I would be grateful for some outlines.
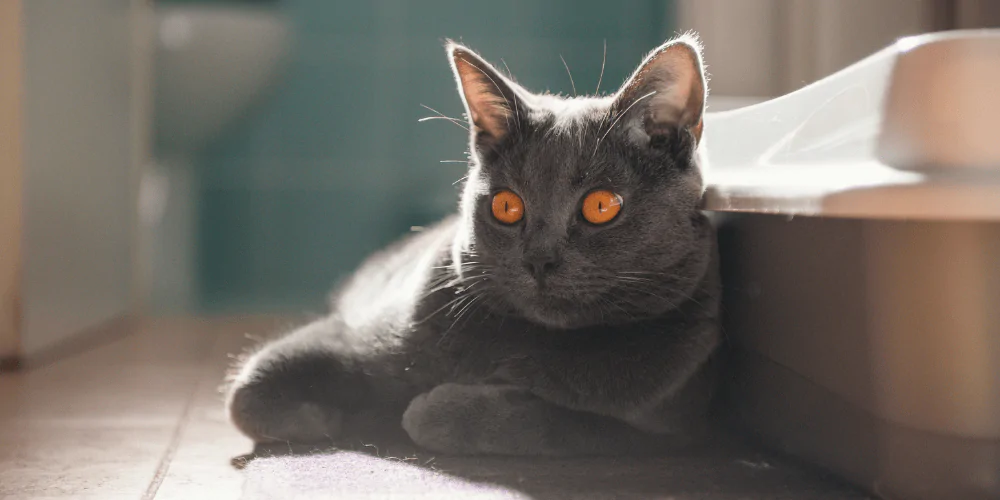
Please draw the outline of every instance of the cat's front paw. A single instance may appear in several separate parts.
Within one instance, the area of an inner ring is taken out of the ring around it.
[[[287,401],[269,391],[267,386],[251,384],[233,390],[228,402],[228,408],[231,420],[237,428],[257,443],[284,442],[309,443],[332,440],[340,434],[342,423],[342,413],[337,409],[314,402],[300,401]]]
[[[454,454],[507,453],[518,453],[511,446],[523,441],[523,436],[511,436],[512,432],[517,433],[519,406],[528,395],[519,389],[508,386],[444,384],[414,398],[402,417],[402,427],[419,447],[438,452]],[[522,428],[525,434],[529,432],[530,428]]]
[[[226,404],[231,421],[239,430],[258,443],[278,442],[315,443],[332,441],[341,434],[344,415],[340,409],[345,389],[361,384],[346,384],[344,372],[338,362],[330,355],[320,351],[289,354],[272,346],[249,358],[241,367],[228,389]]]
[[[476,453],[477,449],[473,428],[482,417],[481,413],[487,411],[487,406],[482,401],[483,397],[476,387],[456,384],[444,384],[414,398],[402,416],[402,426],[413,441],[420,447],[437,452],[459,454]]]

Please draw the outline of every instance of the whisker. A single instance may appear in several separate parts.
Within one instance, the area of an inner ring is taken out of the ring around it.
[[[462,324],[463,328],[470,321],[475,317],[476,313],[483,309],[483,308],[487,302],[486,300],[482,300],[477,303],[474,308],[470,311],[466,317],[465,323]],[[485,317],[490,317],[491,315],[487,309]],[[479,296],[485,297],[484,294]]]
[[[446,316],[452,316],[455,312],[455,310],[464,305],[467,301],[472,299],[474,297],[470,294],[465,293],[460,296],[460,300],[453,305],[446,314]]]
[[[432,112],[441,117],[448,118],[456,120],[458,120],[457,118],[451,117],[450,117],[431,107],[424,104],[420,104],[420,106]]]
[[[467,131],[469,130],[460,120],[448,117],[440,116],[432,116],[428,117],[424,117],[417,120],[419,122],[423,122],[433,120],[446,120]]]
[[[458,316],[454,319],[450,326],[443,332],[437,342],[437,345],[440,346],[442,342],[446,339],[449,333],[453,330],[464,313],[471,305],[475,303],[483,296],[479,295],[472,296],[472,300],[467,303],[460,312]],[[466,323],[469,321],[466,319]]]
[[[488,265],[477,262],[465,261],[457,264],[453,263],[447,266],[444,266],[439,269],[453,270],[457,267],[463,270],[474,270],[485,267]]]
[[[415,322],[415,324],[420,324],[430,319],[449,306],[458,301],[467,298],[466,296],[460,296],[460,297],[453,299],[434,311],[424,318],[420,320]]]
[[[668,303],[671,309],[677,309],[686,302],[691,302],[704,309],[705,305],[694,296],[698,291],[697,289],[687,292],[682,292],[677,289],[667,290],[668,293],[677,295],[676,301],[669,300],[646,289],[642,286],[651,286],[651,283],[637,283],[636,286],[630,287],[629,290],[649,295]]]
[[[466,305],[460,309],[455,317],[456,323],[469,309],[469,308],[483,297],[482,295],[472,295],[472,299]]]
[[[447,276],[443,279],[439,279],[429,282],[426,286],[426,290],[422,296],[421,300],[435,293],[451,288],[455,287],[472,278],[470,277],[462,278]]]
[[[515,116],[519,133],[520,131],[520,123],[518,103],[516,98],[514,103],[515,109]],[[513,76],[507,64],[503,58],[500,59],[507,71],[508,77],[513,80]]]
[[[650,278],[646,278],[641,275],[627,274],[616,274],[615,277],[617,279],[633,280],[640,281],[655,281]]]
[[[607,47],[606,39],[604,39],[603,44],[604,48],[603,52],[602,63],[599,79],[596,90],[595,91],[595,95],[599,95],[601,83],[602,83],[603,75],[605,68],[606,59]]]
[[[630,283],[655,283],[655,281],[650,279],[639,278],[629,277],[617,277],[617,281],[620,281]]]
[[[424,295],[420,298],[423,299],[433,294],[456,286],[456,283],[448,282],[449,283],[440,284],[426,291]]]
[[[461,267],[474,265],[481,264],[481,262],[473,261],[461,261]],[[451,269],[455,266],[452,264],[447,265],[437,266],[432,267],[432,269]]]
[[[465,121],[452,117],[446,115],[435,109],[428,106],[424,104],[420,104],[420,106],[436,114],[439,117],[436,119],[446,119],[468,131],[470,129],[465,125]],[[418,120],[418,122],[436,118],[430,117],[426,117]]]
[[[575,88],[575,84],[569,67],[567,63],[561,54],[559,56],[564,65],[570,80],[574,96],[574,97],[578,95]]]
[[[617,308],[631,318],[635,317],[626,310],[614,302],[608,299],[603,299],[602,302]]]
[[[624,115],[625,116],[632,107],[641,101],[655,94],[658,91],[651,91],[632,102],[625,110],[620,113],[619,112],[617,117],[605,133],[601,137],[597,142],[595,146],[594,152],[591,156],[595,155],[598,148],[601,142],[614,128]]]
[[[509,78],[513,78],[513,76],[507,64],[503,58],[500,59],[506,70]]]

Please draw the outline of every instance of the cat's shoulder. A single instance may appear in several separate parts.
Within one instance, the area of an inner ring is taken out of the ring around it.
[[[432,269],[442,264],[449,256],[458,226],[458,216],[450,216],[434,224],[421,228],[415,228],[392,244],[368,257],[354,273],[335,290],[331,297],[331,302],[335,309],[349,308],[354,309],[371,302],[383,303],[388,291],[393,291],[395,297],[401,297],[407,293],[417,295],[422,289],[423,285]]]

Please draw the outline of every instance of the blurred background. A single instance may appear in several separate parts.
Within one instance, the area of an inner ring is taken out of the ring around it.
[[[321,311],[328,291],[371,251],[454,210],[461,176],[465,157],[467,133],[444,120],[417,122],[434,111],[460,118],[462,109],[442,47],[445,37],[460,40],[510,72],[529,89],[573,94],[573,86],[561,59],[569,66],[578,93],[594,93],[607,50],[601,92],[613,92],[646,53],[676,32],[691,29],[701,32],[712,77],[710,110],[722,110],[787,93],[859,60],[905,34],[1000,25],[1000,1],[971,0],[563,0],[495,2],[378,0],[363,2],[323,0],[0,0],[0,206],[0,234],[6,242],[0,251],[0,354],[37,352],[95,324],[134,314],[224,314]]]
[[[418,118],[435,115],[421,104],[461,119],[462,107],[443,48],[444,38],[459,39],[502,67],[501,59],[528,88],[572,94],[572,86],[559,54],[571,68],[579,92],[594,92],[600,75],[604,40],[609,48],[603,90],[613,90],[644,53],[672,32],[672,6],[662,0],[625,0],[612,6],[606,2],[573,0],[519,1],[509,3],[452,1],[421,3],[399,0],[344,2],[318,0],[260,3],[255,8],[270,9],[283,16],[293,40],[271,94],[196,157],[197,223],[196,307],[216,311],[319,307],[333,284],[368,254],[416,226],[430,224],[456,209],[458,186],[453,184],[464,175],[465,163],[440,163],[466,160],[467,132],[443,120],[419,123]],[[188,1],[180,4],[185,8],[202,6]]]

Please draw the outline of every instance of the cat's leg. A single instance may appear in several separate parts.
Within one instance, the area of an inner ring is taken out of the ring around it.
[[[351,339],[340,331],[341,325],[330,319],[323,319],[303,327],[269,344],[248,358],[233,378],[227,394],[227,405],[230,417],[237,428],[258,443],[283,441],[309,443],[332,440],[338,438],[348,416],[379,403],[378,396],[382,391],[374,386],[377,382],[359,360],[367,357],[358,352],[362,345],[352,345]]]
[[[549,456],[627,454],[652,452],[684,443],[674,436],[648,434],[611,417],[576,411],[554,405],[519,387],[507,385],[477,385],[443,384],[413,399],[403,416],[402,425],[413,441],[423,448],[438,452],[458,454],[536,455]]]

